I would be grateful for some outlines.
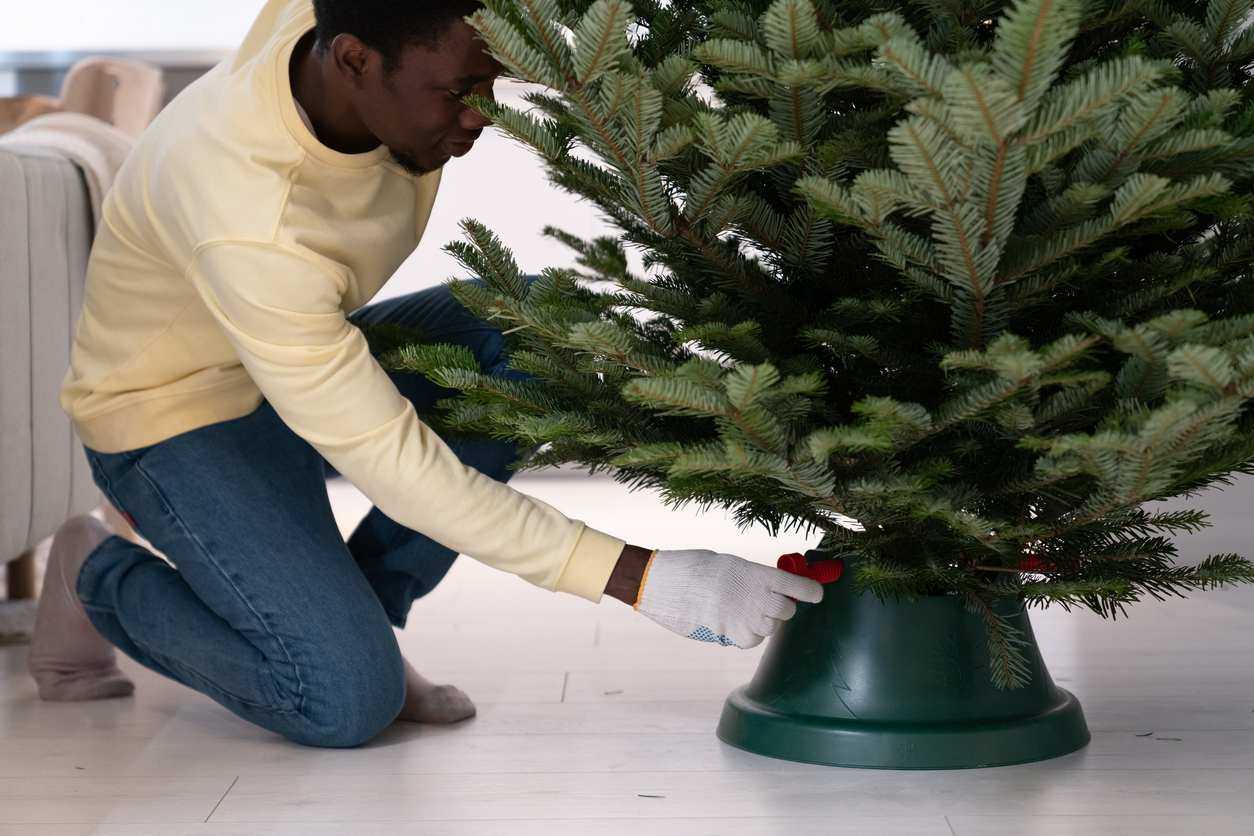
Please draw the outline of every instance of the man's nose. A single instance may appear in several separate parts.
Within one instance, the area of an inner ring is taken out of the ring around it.
[[[491,124],[491,120],[477,112],[469,108],[465,108],[460,116],[459,121],[460,127],[467,132],[477,132],[482,130]]]
[[[475,132],[480,131],[491,124],[491,120],[470,108],[463,108],[459,121],[461,127],[466,131]],[[493,83],[489,82],[483,86],[487,89],[476,90],[475,92],[493,101],[496,100]]]

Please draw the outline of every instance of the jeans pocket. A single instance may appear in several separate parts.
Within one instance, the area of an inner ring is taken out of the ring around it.
[[[110,502],[114,502],[111,485],[104,465],[99,454],[84,445],[85,455],[93,481]]]
[[[92,450],[84,445],[84,450],[94,482],[114,508],[122,514],[133,527],[136,527],[131,514],[127,507],[129,503],[120,495],[116,487],[133,468],[145,452],[151,448],[143,448],[139,450],[107,454]]]

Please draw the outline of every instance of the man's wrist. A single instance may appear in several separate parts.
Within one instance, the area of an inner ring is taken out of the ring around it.
[[[634,606],[638,598],[645,569],[654,550],[627,544],[622,551],[605,589],[605,594],[622,601],[630,606]]]

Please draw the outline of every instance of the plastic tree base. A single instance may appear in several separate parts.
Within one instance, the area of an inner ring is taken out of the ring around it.
[[[1051,759],[1084,747],[1091,738],[1079,703],[1073,694],[1054,685],[1039,652],[1028,614],[1021,601],[999,600],[995,609],[1023,633],[1031,680],[1026,687],[1001,691],[991,681],[983,620],[965,610],[959,597],[948,595],[881,601],[871,592],[855,594],[850,570],[826,587],[822,603],[798,603],[798,612],[771,637],[752,682],[734,691],[726,702],[716,733],[723,742],[754,753],[794,761],[845,767],[904,769],[956,769],[1011,765]]]

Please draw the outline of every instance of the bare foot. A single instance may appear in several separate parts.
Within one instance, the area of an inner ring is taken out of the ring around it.
[[[476,716],[476,707],[465,693],[453,685],[434,685],[415,670],[409,662],[405,659],[406,693],[404,707],[396,719],[411,722],[437,724],[451,724]]]
[[[28,660],[28,668],[36,682],[40,698],[50,701],[82,701],[128,696],[135,690],[133,684],[116,666],[116,651],[91,624],[75,591],[75,586],[81,565],[100,543],[112,534],[95,516],[83,515],[66,521],[54,536],[38,607]]]

